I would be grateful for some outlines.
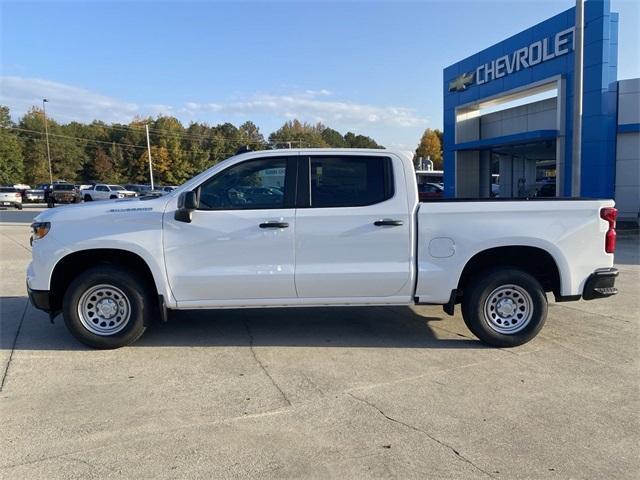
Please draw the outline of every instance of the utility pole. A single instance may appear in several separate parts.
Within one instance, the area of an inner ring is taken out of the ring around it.
[[[52,171],[50,152],[49,140],[46,113],[45,105],[48,101],[45,97],[42,101],[45,132],[48,163],[48,167],[50,176],[50,184],[53,184]]]
[[[150,146],[150,142],[148,124],[145,124],[146,134],[147,143],[148,149],[148,160],[149,164],[150,180],[151,190],[154,190],[153,169],[152,171],[152,160]]]
[[[572,157],[572,172],[571,193],[572,197],[580,197],[581,193],[581,150],[582,128],[583,86],[583,61],[584,41],[583,37],[584,19],[584,0],[576,0],[576,8],[574,39],[574,55],[575,59],[574,66],[573,113]]]

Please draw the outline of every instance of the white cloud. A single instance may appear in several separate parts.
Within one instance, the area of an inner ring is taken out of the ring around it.
[[[21,115],[34,106],[41,106],[43,97],[48,99],[50,103],[47,110],[52,112],[54,118],[58,116],[62,117],[66,120],[89,121],[96,119],[112,122],[128,122],[136,115],[142,113],[138,104],[126,102],[73,86],[42,79],[10,76],[2,76],[0,80],[0,103],[9,106],[13,114]]]
[[[338,125],[349,128],[366,126],[372,124],[379,124],[400,127],[413,127],[427,124],[425,119],[421,117],[412,109],[401,107],[382,107],[373,105],[319,98],[321,94],[324,98],[332,94],[328,92],[310,94],[308,90],[302,94],[279,95],[259,94],[244,100],[220,104],[189,102],[184,107],[186,113],[199,114],[206,112],[219,114],[223,113],[248,117],[252,115],[268,115],[285,118],[297,118],[308,121],[319,121],[333,126]]]
[[[288,94],[257,94],[236,100],[227,101],[187,102],[181,105],[151,104],[139,104],[110,97],[82,88],[42,79],[11,76],[0,77],[0,104],[8,105],[14,115],[21,115],[34,105],[39,106],[43,97],[49,100],[48,110],[53,118],[59,118],[64,121],[74,120],[87,122],[96,119],[108,122],[128,122],[136,116],[156,115],[160,114],[175,115],[183,121],[237,121],[259,117],[272,124],[293,118],[313,122],[321,122],[339,130],[357,130],[393,127],[403,129],[409,126],[411,130],[426,126],[427,120],[418,115],[414,109],[394,106],[379,106],[335,99],[335,94],[325,89],[309,90]]]

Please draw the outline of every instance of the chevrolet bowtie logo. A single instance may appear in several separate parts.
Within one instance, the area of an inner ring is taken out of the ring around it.
[[[472,85],[474,83],[475,72],[469,73],[464,73],[449,83],[449,92],[456,91],[462,91],[466,90],[468,86]]]

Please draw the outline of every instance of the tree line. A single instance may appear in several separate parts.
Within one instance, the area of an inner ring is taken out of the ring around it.
[[[294,120],[288,121],[266,139],[254,122],[248,121],[237,127],[229,122],[212,126],[194,121],[185,127],[176,117],[159,115],[157,118],[137,118],[127,124],[115,123],[108,124],[97,120],[90,123],[72,122],[62,125],[47,116],[52,175],[54,179],[82,183],[93,181],[111,183],[147,183],[149,178],[148,165],[148,153],[145,125],[149,127],[154,179],[158,184],[179,185],[196,174],[233,155],[242,147],[258,150],[270,148],[324,147],[345,148],[385,148],[370,137],[349,132],[344,135],[320,123],[314,124]],[[0,184],[25,183],[31,185],[50,182],[43,110],[34,107],[16,122],[12,122],[8,106],[0,106]],[[430,156],[438,169],[442,159],[439,132],[427,129],[416,152],[416,158]]]

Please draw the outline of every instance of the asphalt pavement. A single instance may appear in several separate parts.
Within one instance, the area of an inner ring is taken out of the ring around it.
[[[548,322],[536,340],[512,350],[484,347],[466,329],[460,315],[446,316],[440,307],[229,310],[175,313],[169,324],[154,326],[133,346],[111,351],[88,350],[72,338],[60,317],[51,325],[47,316],[29,306],[25,295],[24,272],[30,257],[28,225],[36,211],[0,212],[0,373],[3,377],[0,395],[0,479],[165,478],[437,478],[634,479],[640,476],[640,390],[639,385],[640,259],[637,237],[621,236],[617,250],[620,295],[601,301],[550,304]]]

